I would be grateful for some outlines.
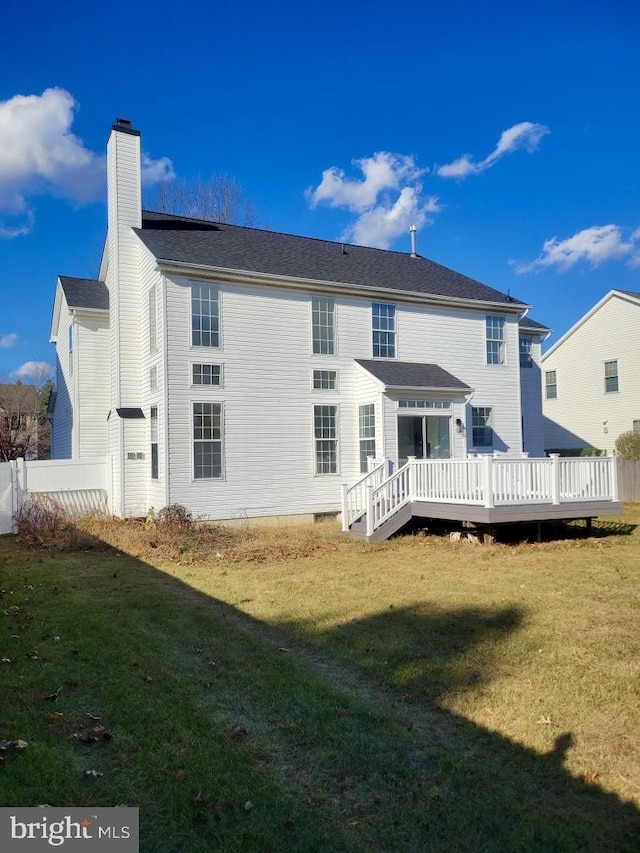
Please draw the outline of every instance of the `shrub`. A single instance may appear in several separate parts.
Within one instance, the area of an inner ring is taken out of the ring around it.
[[[71,517],[53,500],[45,494],[29,494],[23,502],[15,516],[18,541],[30,547],[45,548],[57,551],[78,550],[96,547],[96,543],[90,535],[78,528]]]
[[[184,506],[179,504],[171,504],[162,508],[155,514],[154,521],[155,525],[163,530],[163,532],[184,534],[192,532],[194,525],[194,521],[192,513]]]
[[[631,461],[636,461],[640,460],[640,434],[630,431],[622,433],[618,436],[615,442],[615,452],[622,458]]]
[[[577,447],[575,448],[556,448],[546,449],[545,452],[548,455],[553,454],[557,454],[561,457],[597,456],[603,456],[603,451],[594,447]]]

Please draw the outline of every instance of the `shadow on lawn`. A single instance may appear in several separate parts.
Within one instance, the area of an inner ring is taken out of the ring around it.
[[[91,629],[97,643],[108,647],[115,633],[127,633],[131,649],[161,643],[176,649],[194,716],[193,729],[204,722],[210,735],[198,741],[205,766],[226,766],[230,759],[219,756],[227,749],[246,764],[247,775],[237,796],[254,784],[256,807],[249,816],[212,812],[194,802],[194,791],[165,793],[165,783],[157,787],[158,810],[170,814],[162,828],[169,840],[186,821],[198,827],[202,844],[157,846],[141,810],[143,849],[187,852],[192,850],[365,851],[532,851],[637,851],[640,811],[599,787],[574,778],[562,765],[574,739],[570,731],[558,735],[550,751],[542,755],[443,708],[448,697],[489,683],[501,665],[501,647],[523,622],[526,612],[514,607],[487,609],[392,608],[322,633],[309,624],[265,624],[152,566],[121,554],[85,554],[69,574],[75,584],[98,577],[100,594],[74,617],[78,633]],[[158,668],[139,695],[140,738],[159,737],[146,728],[161,701],[169,718],[181,700],[173,684],[175,665],[169,654],[165,671]],[[237,742],[224,734],[230,722],[239,722],[250,737]],[[132,676],[132,665],[126,658],[113,676],[124,685]],[[166,723],[176,746],[187,736],[172,719]],[[106,710],[117,729],[118,701]],[[102,674],[95,672],[97,696]]]

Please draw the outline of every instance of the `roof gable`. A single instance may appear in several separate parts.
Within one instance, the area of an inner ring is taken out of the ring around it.
[[[69,309],[109,310],[109,294],[105,283],[99,280],[61,276],[59,278]]]
[[[241,226],[210,222],[144,211],[142,229],[135,229],[138,237],[159,262],[238,272],[259,274],[269,277],[330,284],[335,287],[386,291],[385,298],[392,298],[397,294],[412,294],[427,297],[498,304],[514,311],[522,310],[527,306],[519,300],[420,256],[412,257],[408,254],[285,234]]]

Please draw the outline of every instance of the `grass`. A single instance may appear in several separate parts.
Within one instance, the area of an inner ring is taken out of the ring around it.
[[[347,540],[331,524],[257,531],[193,530],[179,518],[173,528],[89,521],[75,537],[75,552],[28,547],[7,536],[0,544],[0,741],[25,740],[27,748],[0,751],[0,805],[140,806],[142,851],[637,851],[640,828],[639,624],[640,506],[629,505],[623,520],[595,525],[592,537],[483,547],[418,534],[375,545]],[[98,741],[82,742],[87,730],[103,725]]]

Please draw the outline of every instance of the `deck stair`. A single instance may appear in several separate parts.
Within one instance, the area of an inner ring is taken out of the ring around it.
[[[405,465],[392,472],[389,460],[372,463],[370,471],[350,486],[344,484],[342,495],[342,531],[356,538],[377,541],[389,538],[415,517],[445,519],[491,528],[498,524],[577,518],[591,519],[601,515],[618,514],[623,510],[618,498],[615,458],[610,457],[560,458],[556,455],[542,459],[530,459],[525,456],[486,455],[460,459],[409,459]]]

